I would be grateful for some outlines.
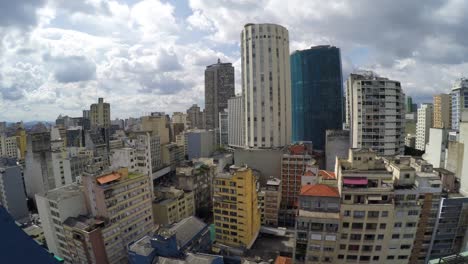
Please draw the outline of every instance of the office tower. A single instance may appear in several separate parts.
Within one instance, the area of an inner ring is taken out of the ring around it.
[[[18,157],[18,159],[23,160],[25,159],[27,144],[27,137],[26,130],[22,127],[18,127],[15,134],[16,135],[17,147],[19,152]]]
[[[138,173],[129,173],[127,168],[122,168],[116,171],[101,173],[87,173],[83,174],[82,178],[87,207],[94,218],[103,219],[105,223],[103,227],[103,237],[114,236],[113,241],[104,246],[110,264],[126,260],[127,244],[146,235],[153,231],[153,220],[151,200],[152,200],[152,187],[150,183],[150,178],[146,175]]]
[[[174,188],[173,186],[169,187],[159,187],[155,189],[155,198],[152,204],[152,207],[154,219],[154,224],[159,225],[169,225],[182,220],[183,219],[195,215],[195,202],[194,193],[190,191],[186,191]]]
[[[380,155],[392,155],[403,154],[404,150],[404,133],[405,123],[404,114],[405,96],[401,87],[400,82],[391,80],[387,78],[379,77],[373,72],[352,73],[347,81],[346,90],[346,119],[350,128],[351,148],[371,148]]]
[[[184,161],[184,147],[180,146],[175,143],[170,143],[163,146],[162,145],[161,151],[162,163],[163,167],[165,167],[169,166],[171,171],[176,171],[176,167],[182,162]]]
[[[311,155],[311,150],[306,144],[295,144],[297,145],[292,145],[287,148],[282,156],[281,167],[281,176],[282,190],[281,205],[280,218],[279,220],[281,225],[293,226],[295,222],[295,218],[297,209],[297,198],[300,192],[301,187],[306,184],[303,177],[307,172],[317,176],[318,170],[318,166],[315,165],[315,161]]]
[[[260,214],[257,195],[257,181],[251,169],[245,166],[241,167],[231,166],[229,171],[216,174],[214,181],[213,205],[215,234],[215,241],[217,243],[233,247],[250,248],[255,241],[260,229]]]
[[[150,132],[155,136],[159,136],[161,145],[166,144],[170,142],[170,125],[165,114],[163,113],[151,113],[151,115],[149,116],[145,116],[141,117],[141,130],[145,132]]]
[[[325,146],[326,166],[326,170],[331,171],[335,171],[335,166],[336,158],[347,158],[349,147],[350,138],[349,134],[350,134],[348,130],[327,130],[326,133]]]
[[[26,198],[23,182],[21,168],[16,162],[16,159],[0,158],[0,203],[10,214],[16,221],[29,221],[29,212],[27,207]]]
[[[69,256],[69,249],[66,241],[63,223],[67,218],[87,214],[87,210],[85,201],[85,197],[80,187],[76,184],[72,184],[51,190],[41,194],[36,194],[36,204],[49,251],[65,259],[69,263],[73,263],[73,261]]]
[[[338,263],[336,257],[338,234],[340,223],[340,194],[337,187],[323,184],[317,184],[315,185],[306,185],[302,187],[298,199],[298,214],[296,222],[296,244],[294,254],[296,261],[307,263]]]
[[[245,136],[244,125],[245,127],[244,118],[244,105],[242,96],[238,96],[228,99],[228,145],[232,147],[245,147]]]
[[[468,78],[461,78],[455,82],[452,88],[451,95],[451,109],[452,107],[451,119],[452,129],[459,130],[459,125],[461,118],[462,112],[468,108]]]
[[[455,154],[454,156],[458,162],[457,166],[462,168],[456,168],[460,173],[460,188],[460,193],[465,196],[468,196],[468,138],[468,112],[466,109],[462,114],[459,126],[459,143],[463,144],[459,144],[460,152]]]
[[[148,132],[136,132],[129,136],[129,140],[127,142],[128,146],[135,150],[134,154],[136,159],[135,170],[136,171],[152,177],[152,175],[162,168],[161,145],[159,136],[155,136]]]
[[[205,126],[203,114],[200,110],[200,108],[197,104],[193,104],[187,111],[187,120],[189,124],[188,124],[190,128],[195,129],[193,128],[203,129]]]
[[[405,107],[406,113],[411,113],[416,111],[416,109],[413,109],[413,101],[411,96],[407,96],[406,99]]]
[[[96,104],[91,104],[89,114],[89,116],[91,128],[109,128],[111,124],[110,105],[109,103],[104,103],[104,99],[102,98],[98,98],[98,103]]]
[[[296,51],[291,54],[291,80],[292,102],[292,141],[312,141],[315,149],[325,150],[325,131],[329,129],[341,129],[343,124],[342,81],[341,60],[340,49],[333,46],[324,45],[322,46],[314,46],[309,49]]]
[[[417,113],[416,136],[416,149],[424,151],[425,149],[426,144],[429,140],[429,130],[433,125],[432,126],[433,118],[433,105],[431,104],[421,104],[420,108],[418,109]]]
[[[245,126],[245,134],[246,146],[258,148],[269,148],[285,146],[291,141],[291,91],[289,41],[288,30],[283,26],[272,24],[254,24],[250,23],[245,25],[241,35],[242,92],[244,98]]]
[[[191,130],[185,133],[185,139],[187,146],[187,151],[188,159],[191,160],[195,158],[210,157],[213,153],[215,149],[215,134],[213,130]]]
[[[448,154],[448,144],[449,144],[448,140],[449,136],[448,129],[430,128],[428,136],[428,141],[425,147],[425,152],[423,156],[424,159],[434,166],[434,168],[445,168],[446,161]]]
[[[196,214],[201,217],[209,213],[212,209],[212,181],[214,177],[215,169],[214,165],[209,165],[202,163],[198,162],[193,164],[193,166],[187,165],[176,167],[177,187],[185,191],[189,191],[194,193],[195,205]]]
[[[278,222],[279,212],[282,192],[281,191],[281,180],[276,178],[271,177],[267,182],[265,186],[260,189],[262,190],[258,193],[258,197],[261,210],[261,224],[267,226],[278,227]]]
[[[187,125],[187,115],[186,113],[178,112],[173,112],[172,118],[171,119],[171,123],[175,123]]]
[[[229,135],[228,128],[228,112],[227,107],[224,111],[219,113],[219,132],[217,132],[218,134],[218,140],[217,144],[220,146],[227,146],[228,144],[228,139]]]
[[[206,124],[205,128],[210,129],[214,129],[219,127],[219,118],[218,114],[224,111],[227,107],[227,100],[234,96],[235,92],[234,83],[235,83],[234,74],[234,68],[231,63],[221,63],[219,58],[217,63],[206,67],[205,74],[205,112]]]
[[[433,127],[436,128],[451,128],[451,98],[450,94],[438,94],[440,95],[435,95],[433,98]]]

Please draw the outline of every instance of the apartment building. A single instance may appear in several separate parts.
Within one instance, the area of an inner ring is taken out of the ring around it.
[[[434,109],[433,118],[433,127],[436,128],[451,128],[451,98],[450,94],[438,94],[433,97],[433,107],[434,105],[433,111]]]
[[[257,181],[250,168],[245,166],[239,167],[232,165],[228,171],[217,174],[214,180],[213,209],[214,214],[215,236],[216,243],[230,247],[249,249],[255,241],[260,229],[260,209],[258,205],[257,188]]]
[[[426,146],[426,142],[427,144],[429,140],[429,129],[434,126],[433,125],[433,106],[434,105],[425,103],[426,104],[421,104],[420,108],[418,109],[416,129],[416,149],[424,151]]]
[[[24,187],[21,168],[16,162],[16,159],[4,158],[0,157],[0,205],[4,207],[15,220],[20,222],[25,221],[29,221],[29,212],[27,206],[27,200]]]
[[[86,215],[88,212],[85,201],[85,196],[81,187],[76,184],[72,184],[51,190],[50,190],[43,194],[36,194],[36,204],[49,251],[62,258],[68,263],[73,263],[73,259],[70,257],[64,230],[63,222],[70,217],[75,217],[79,215]]]
[[[307,167],[311,168],[310,172],[311,176],[316,176],[318,171],[318,166],[313,165],[315,161],[310,154],[311,150],[309,146],[304,144],[297,144],[286,147],[284,155],[282,155],[281,168],[281,178],[282,190],[280,219],[279,220],[281,225],[294,226],[297,207],[297,198],[299,194]]]
[[[92,216],[104,220],[106,224],[108,235],[115,235],[116,239],[111,243],[104,246],[109,259],[109,263],[119,263],[126,260],[126,245],[131,242],[148,234],[153,231],[153,218],[151,204],[152,194],[152,189],[150,189],[150,180],[148,176],[140,173],[128,172],[128,168],[122,168],[118,170],[94,174],[85,173],[82,178],[86,199],[86,203]]]
[[[160,187],[155,189],[155,198],[152,204],[152,208],[154,217],[154,224],[159,225],[167,225],[172,224],[195,214],[195,202],[194,193],[190,191],[186,191],[178,189],[174,187]]]
[[[141,117],[141,131],[151,132],[152,136],[159,136],[160,142],[161,145],[166,144],[170,142],[170,125],[169,118],[163,113],[151,113],[151,115]]]
[[[299,208],[296,223],[296,243],[294,255],[296,263],[339,263],[336,259],[338,233],[340,222],[340,194],[337,187],[323,184],[316,184],[312,185],[306,185],[302,187],[299,196]]]
[[[262,222],[261,220],[262,225],[271,226],[275,227],[278,226],[278,222],[279,212],[281,200],[281,180],[276,178],[270,178],[262,189],[261,193],[263,194],[263,206],[261,207],[262,215]]]
[[[104,103],[104,99],[102,98],[98,98],[98,103],[96,104],[91,104],[89,114],[90,123],[92,128],[100,127],[102,128],[106,128],[110,127],[111,123],[110,107],[110,103]]]
[[[193,192],[195,203],[195,211],[198,216],[205,215],[212,210],[212,182],[214,177],[215,171],[215,166],[206,164],[201,162],[199,162],[192,164],[188,164],[184,166],[180,166],[176,168],[177,185],[181,190]]]
[[[380,155],[388,156],[402,154],[404,150],[405,105],[405,95],[401,87],[400,82],[381,77],[372,72],[352,73],[347,81],[345,102],[346,116],[346,125],[350,128],[351,148],[370,148],[376,151]]]

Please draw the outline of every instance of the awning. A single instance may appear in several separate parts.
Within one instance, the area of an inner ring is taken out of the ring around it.
[[[121,175],[117,173],[114,173],[107,175],[97,178],[97,182],[100,184],[105,184],[110,182],[113,181],[117,180],[121,178]]]
[[[359,178],[355,177],[357,178],[345,178],[343,179],[343,183],[349,185],[367,185],[368,183],[368,179],[366,178]]]

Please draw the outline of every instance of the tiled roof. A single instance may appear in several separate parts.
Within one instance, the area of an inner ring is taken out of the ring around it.
[[[301,188],[301,190],[300,195],[309,196],[334,197],[340,197],[338,190],[336,187],[331,187],[327,185],[322,184],[318,184],[316,185],[306,185]]]
[[[280,256],[278,256],[275,261],[275,264],[292,264],[292,259],[288,257]]]
[[[323,177],[321,178],[324,179],[336,179],[336,176],[334,172],[324,170],[320,170],[319,172],[319,176]]]
[[[104,176],[98,177],[97,180],[99,184],[103,184],[111,182],[117,180],[121,178],[121,175],[119,173],[115,172]]]

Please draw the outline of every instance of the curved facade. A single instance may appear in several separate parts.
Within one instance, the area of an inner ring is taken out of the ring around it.
[[[244,101],[245,125],[245,141],[247,147],[260,148],[269,148],[285,146],[290,143],[291,137],[291,93],[290,72],[289,39],[288,30],[283,26],[272,24],[246,24],[241,34],[242,89]]]
[[[326,130],[338,130],[342,128],[342,117],[343,113],[342,94],[342,77],[340,52],[339,48],[328,46],[317,46],[309,49],[294,52],[291,56],[292,110],[292,141],[312,141],[314,148],[324,150],[325,146],[325,136]]]

